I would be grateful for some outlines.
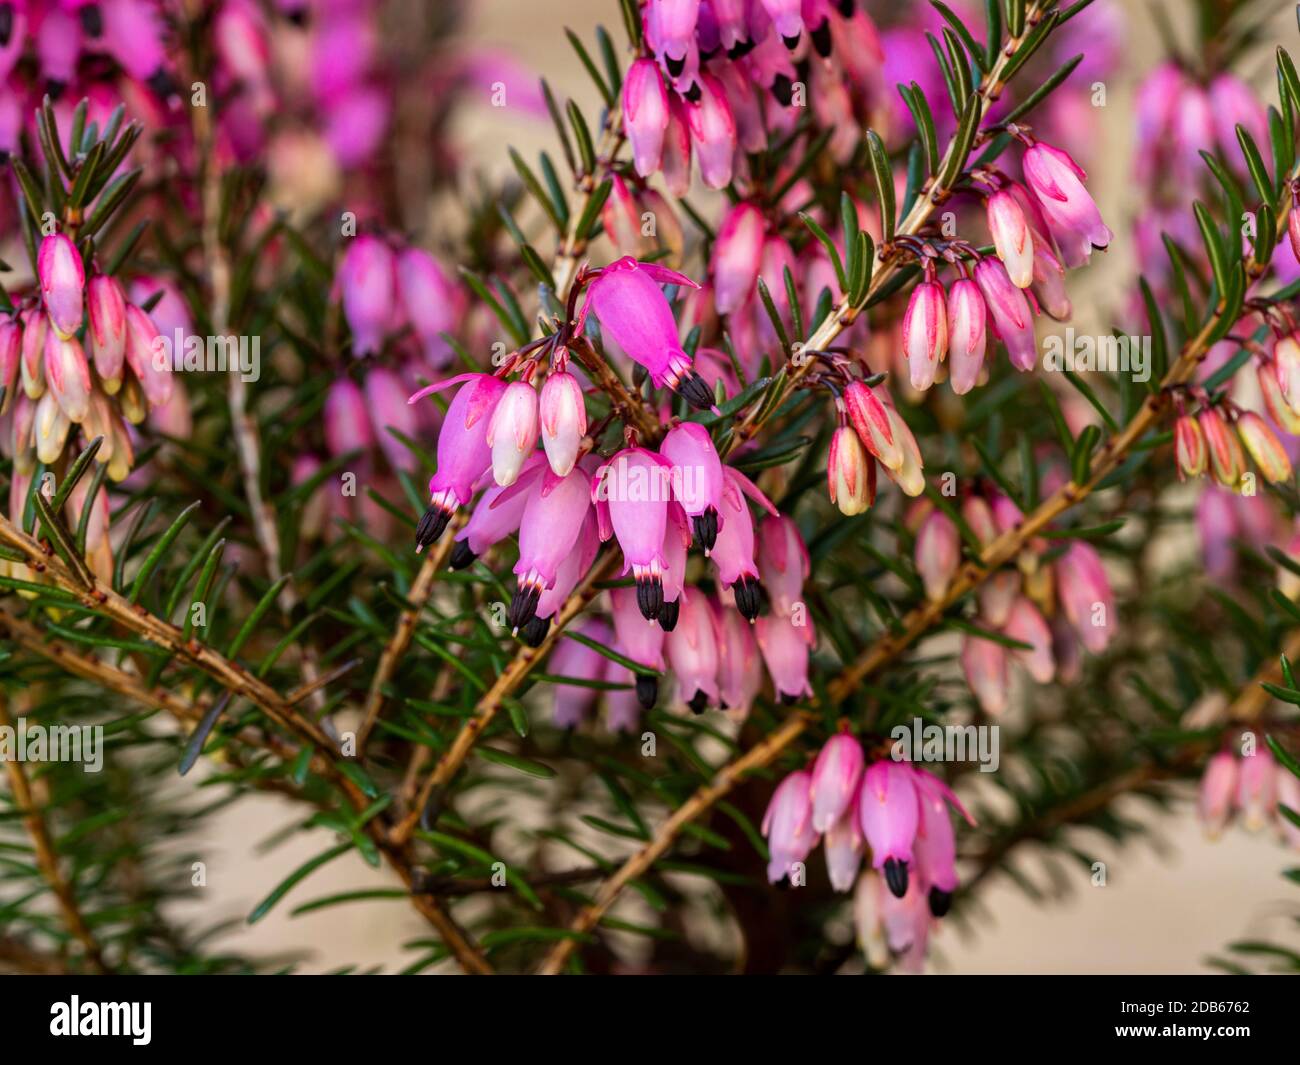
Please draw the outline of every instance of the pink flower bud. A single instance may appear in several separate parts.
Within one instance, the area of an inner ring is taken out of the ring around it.
[[[828,877],[834,890],[844,893],[851,891],[858,876],[862,861],[864,841],[858,822],[856,810],[849,809],[826,831],[824,844]]]
[[[623,655],[641,664],[661,671],[665,669],[664,654],[665,633],[659,625],[649,622],[641,615],[635,593],[626,587],[610,591],[612,613],[619,650]],[[637,674],[635,678],[636,691],[641,706],[647,710],[652,709],[657,701],[658,687],[657,679],[653,676]]]
[[[986,546],[997,538],[999,531],[996,526],[993,512],[988,503],[983,497],[971,495],[963,500],[961,508],[962,516],[982,546]]]
[[[691,140],[685,105],[680,98],[675,95],[669,99],[668,124],[664,135],[661,167],[666,187],[672,196],[682,198],[689,192],[691,180]]]
[[[1054,565],[1058,596],[1064,613],[1085,647],[1096,655],[1105,650],[1113,630],[1114,606],[1113,592],[1099,556],[1093,546],[1076,539]]]
[[[1087,260],[1093,248],[1106,249],[1112,238],[1111,232],[1104,223],[1095,202],[1083,184],[1086,174],[1067,153],[1040,141],[1026,152],[1022,161],[1025,178],[1066,258],[1067,265],[1078,265]]]
[[[916,867],[921,886],[928,889],[927,897],[930,913],[936,917],[943,917],[950,907],[952,895],[957,886],[955,838],[948,809],[949,804],[955,807],[970,824],[976,823],[948,786],[934,775],[918,768],[914,771],[920,809],[918,832],[913,847]]]
[[[366,375],[364,385],[365,396],[378,444],[394,470],[413,472],[416,467],[415,455],[389,430],[395,430],[409,439],[416,439],[419,427],[415,409],[406,402],[407,389],[398,374],[387,368],[371,367]]]
[[[1053,250],[1045,244],[1035,241],[1032,291],[1043,311],[1057,321],[1065,321],[1071,317],[1073,308],[1065,285],[1065,269]]]
[[[57,461],[61,454],[71,426],[71,422],[52,392],[46,392],[36,404],[33,429],[37,457],[40,462],[49,465]]]
[[[876,491],[876,471],[874,462],[868,457],[856,431],[846,426],[840,426],[832,436],[827,466],[829,498],[845,516],[853,516],[864,512],[874,503]]]
[[[0,388],[4,388],[3,399],[0,403],[0,413],[7,411],[13,402],[21,359],[23,330],[17,319],[7,318],[0,322]]]
[[[691,357],[682,349],[671,307],[660,287],[661,283],[698,287],[694,281],[666,268],[625,257],[603,269],[589,288],[584,312],[594,311],[602,330],[631,358],[649,371],[654,387],[670,387],[698,409],[709,410],[713,405],[713,395],[693,368]]]
[[[996,629],[1005,625],[1022,588],[1022,579],[1019,573],[1013,570],[1001,570],[991,575],[979,589],[979,612],[984,621]]]
[[[878,761],[865,769],[860,791],[859,812],[860,825],[872,852],[872,867],[882,871],[891,893],[897,898],[902,898],[908,890],[908,864],[913,860],[913,846],[919,825],[920,803],[913,769],[909,764],[891,761]]]
[[[1287,453],[1277,435],[1265,420],[1253,411],[1244,411],[1238,416],[1235,427],[1240,440],[1266,481],[1273,483],[1289,482],[1292,478],[1292,465]]]
[[[957,528],[950,518],[940,510],[934,509],[928,514],[917,535],[915,550],[915,564],[923,582],[928,600],[937,602],[943,599],[948,587],[960,564],[960,541]]]
[[[352,239],[341,263],[337,282],[341,293],[344,313],[353,336],[353,355],[359,357],[380,352],[384,339],[394,324],[396,304],[396,262],[393,253],[385,241],[375,236],[363,235]]]
[[[47,315],[39,309],[30,309],[22,313],[24,327],[21,346],[21,379],[24,392],[29,399],[37,400],[45,393],[44,351],[47,333],[49,329]]]
[[[716,705],[722,700],[718,684],[719,652],[713,612],[703,592],[696,588],[684,588],[680,596],[680,612],[676,626],[666,635],[666,647],[668,660],[677,679],[679,700],[700,715],[710,705]]]
[[[327,449],[332,456],[337,457],[356,451],[367,451],[374,443],[366,401],[359,386],[351,378],[342,377],[332,383],[326,397],[323,413],[324,433]]]
[[[767,870],[769,882],[777,883],[790,874],[793,865],[806,859],[817,842],[817,835],[811,824],[812,806],[810,795],[811,777],[805,770],[789,774],[776,788],[763,819],[761,828],[768,845],[770,859]]]
[[[538,399],[536,390],[530,382],[518,380],[509,384],[494,409],[488,428],[486,440],[492,452],[494,478],[499,485],[508,486],[516,482],[525,458],[536,448],[539,432]]]
[[[983,295],[998,336],[1006,346],[1012,363],[1019,371],[1032,370],[1037,360],[1037,353],[1032,311],[1023,291],[1015,287],[1001,262],[992,258],[984,258],[975,267],[975,279]]]
[[[888,409],[866,383],[853,379],[844,387],[843,401],[849,417],[862,443],[877,461],[890,470],[900,470],[905,460],[901,444],[895,437],[893,420]]]
[[[1236,129],[1238,125],[1243,126],[1261,151],[1266,151],[1270,138],[1268,117],[1263,103],[1247,83],[1230,71],[1215,76],[1209,87],[1210,106],[1218,142],[1225,157],[1231,160],[1240,160],[1241,154]]]
[[[944,358],[947,348],[947,310],[943,286],[937,281],[924,281],[916,286],[911,296],[903,321],[902,347],[909,366],[912,386],[919,391],[925,391],[933,384],[939,362]]]
[[[1020,289],[1028,288],[1033,280],[1034,246],[1028,222],[1016,196],[1007,189],[1001,189],[987,197],[987,220],[997,255],[1002,261],[1013,284]]]
[[[1008,704],[1008,660],[1006,648],[996,642],[971,634],[963,637],[961,653],[961,663],[966,680],[982,710],[991,716],[998,717],[1004,713]]]
[[[632,64],[625,79],[622,99],[625,129],[632,145],[635,167],[638,174],[646,178],[659,168],[669,116],[668,96],[657,65],[652,59],[638,59]]]
[[[893,407],[886,407],[889,416],[891,432],[901,451],[903,460],[901,466],[896,470],[884,466],[886,475],[898,485],[906,495],[914,498],[923,494],[925,485],[923,460],[919,448],[909,427]]]
[[[1030,599],[1022,596],[1013,604],[1003,629],[1004,635],[1014,640],[1031,645],[1029,649],[1013,649],[1011,653],[1037,683],[1046,684],[1052,681],[1055,671],[1055,664],[1052,649],[1052,633],[1045,619]]]
[[[69,338],[80,329],[83,319],[83,305],[85,277],[82,259],[72,241],[65,234],[53,234],[43,238],[38,255],[37,264],[42,301],[51,325],[61,338]]]
[[[1238,762],[1231,753],[1224,751],[1213,756],[1208,762],[1200,783],[1198,803],[1198,814],[1207,837],[1213,839],[1219,836],[1231,816],[1238,780]]]
[[[707,187],[717,189],[726,187],[732,179],[732,162],[737,148],[737,134],[736,125],[724,88],[716,77],[705,73],[700,80],[702,91],[699,101],[686,105],[686,115],[695,153],[699,163],[701,179]]]
[[[1288,334],[1277,341],[1274,348],[1274,365],[1277,378],[1283,394],[1296,413],[1300,415],[1300,339],[1294,334]]]
[[[814,829],[821,833],[827,832],[852,805],[863,773],[865,758],[861,745],[856,738],[844,731],[832,737],[819,752],[811,774],[810,791],[813,806],[812,821]]]
[[[760,524],[758,564],[761,578],[775,612],[789,617],[802,599],[803,585],[810,575],[810,559],[798,526],[792,518],[784,516],[769,516]]]
[[[716,306],[719,314],[732,314],[748,303],[755,290],[761,261],[765,224],[761,211],[754,204],[742,202],[731,209],[723,221],[713,248],[710,270],[714,285]]]
[[[786,702],[795,702],[801,697],[811,697],[812,689],[808,677],[810,652],[816,641],[815,630],[810,617],[803,618],[803,625],[795,625],[792,619],[773,614],[758,617],[755,627],[756,638],[776,694]]]
[[[753,628],[738,611],[720,605],[717,614],[717,642],[719,658],[718,676],[721,702],[733,719],[744,720],[748,715],[753,701],[762,687],[762,672]]]
[[[486,441],[487,429],[492,413],[507,384],[488,374],[465,374],[443,382],[442,387],[457,382],[466,382],[453,399],[443,420],[437,446],[437,469],[429,483],[431,502],[417,528],[417,552],[438,539],[457,508],[468,503],[473,496],[473,485],[491,466],[491,450]],[[423,389],[407,401],[412,403],[427,392]]]
[[[1292,849],[1300,850],[1300,826],[1281,813],[1281,806],[1300,816],[1300,779],[1283,767],[1276,770],[1276,797],[1279,808],[1278,824],[1284,839]]]
[[[1204,436],[1196,419],[1185,414],[1177,418],[1174,429],[1176,463],[1180,478],[1197,477],[1205,472],[1208,458]]]
[[[566,475],[576,463],[580,445],[587,428],[585,405],[581,387],[575,377],[567,371],[551,372],[541,391],[539,415],[542,444],[551,467],[558,477]]]
[[[74,337],[62,338],[53,329],[47,333],[45,357],[45,372],[50,391],[70,421],[80,424],[88,414],[91,386],[90,371],[81,343]]]
[[[1210,408],[1200,412],[1198,420],[1207,448],[1211,470],[1216,481],[1226,487],[1236,487],[1245,469],[1245,459],[1239,441],[1217,409]]]
[[[401,310],[420,340],[427,360],[436,368],[449,363],[452,349],[441,334],[455,332],[463,309],[464,297],[460,288],[434,256],[422,249],[411,247],[403,250],[395,260],[395,275]],[[372,342],[378,347],[382,342],[382,336],[392,323],[389,318],[376,318],[375,325],[379,332]],[[376,317],[382,309],[382,295],[374,309]],[[390,304],[389,315],[395,317],[398,309]],[[356,326],[351,326],[355,342]]]
[[[804,28],[802,13],[802,0],[759,0],[772,22],[774,27],[788,48],[792,50],[797,46]]]
[[[121,286],[116,279],[108,275],[96,274],[90,281],[88,287],[89,329],[87,335],[95,368],[107,393],[115,394],[121,386],[126,344],[126,300]]]
[[[978,284],[973,280],[963,277],[952,285],[947,302],[948,312],[949,363],[950,383],[954,392],[959,395],[967,394],[976,384],[983,366],[987,342],[987,309]]]
[[[126,306],[126,361],[142,388],[149,405],[154,408],[165,405],[171,397],[173,384],[171,360],[167,358],[167,350],[161,345],[158,330],[150,317],[133,303]]]
[[[1243,825],[1249,831],[1259,831],[1273,815],[1276,807],[1276,791],[1277,769],[1275,761],[1269,749],[1261,744],[1251,755],[1244,755],[1240,762],[1236,804],[1243,816]]]
[[[1300,435],[1300,414],[1294,410],[1283,395],[1274,363],[1262,363],[1257,364],[1256,375],[1261,394],[1269,417],[1282,429],[1292,435]],[[1300,398],[1300,388],[1296,394]]]

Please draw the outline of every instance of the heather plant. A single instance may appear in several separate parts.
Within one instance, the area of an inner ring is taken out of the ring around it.
[[[1300,431],[1300,175],[1295,144],[1300,82],[1274,3],[1197,1],[1188,26],[1161,26],[1164,54],[1117,119],[1126,11],[1108,0],[870,4],[860,0],[610,0],[610,27],[554,28],[573,50],[572,87],[552,86],[460,38],[464,6],[354,0],[35,0],[0,4],[0,146],[7,154],[0,381],[7,517],[0,518],[0,964],[37,972],[269,971],[283,959],[224,949],[228,915],[204,907],[203,833],[224,808],[273,792],[285,829],[327,843],[242,916],[410,905],[430,935],[393,946],[394,970],[417,972],[852,972],[923,968],[1000,872],[1037,898],[1103,884],[1115,863],[1170,810],[1195,806],[1210,835],[1234,822],[1300,847],[1297,435]],[[463,164],[455,126],[475,109],[527,115],[553,125],[552,147],[496,182]],[[1119,129],[1136,140],[1129,206],[1102,211],[1089,176]],[[1207,964],[1297,969],[1293,943],[1231,942]],[[1089,275],[1117,251],[1138,268],[1111,302],[1089,297]],[[312,896],[314,873],[355,867],[357,889]]]

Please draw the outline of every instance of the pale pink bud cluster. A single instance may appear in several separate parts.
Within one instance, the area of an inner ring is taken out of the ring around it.
[[[1255,832],[1269,825],[1294,849],[1300,850],[1300,827],[1278,809],[1283,807],[1300,814],[1300,779],[1279,764],[1258,734],[1248,731],[1240,734],[1238,747],[1220,751],[1209,759],[1201,780],[1198,802],[1198,813],[1207,836],[1216,839],[1232,819],[1237,816],[1248,831]]]

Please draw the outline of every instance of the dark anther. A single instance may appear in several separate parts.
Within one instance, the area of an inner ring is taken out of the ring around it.
[[[714,404],[714,397],[712,392],[699,374],[689,370],[681,379],[678,385],[677,392],[694,408],[700,410],[710,410]]]
[[[0,3],[0,46],[7,46],[11,40],[14,24],[14,12],[12,2]]]
[[[520,627],[519,637],[529,646],[537,647],[541,645],[550,629],[551,623],[551,618],[540,618],[535,616],[526,623]]]
[[[685,99],[691,103],[698,103],[702,97],[702,90],[699,82],[693,82],[684,95]]]
[[[507,619],[512,629],[519,629],[535,617],[542,588],[535,584],[517,587],[507,613]]]
[[[648,710],[653,709],[657,701],[658,695],[658,677],[638,674],[635,682],[637,698],[643,709]]]
[[[663,589],[662,582],[659,578],[651,576],[637,580],[637,602],[642,615],[648,620],[652,621],[657,619],[663,604]]]
[[[837,8],[842,17],[849,18],[853,15],[855,8],[855,0],[838,0]]]
[[[764,601],[764,596],[761,583],[754,576],[742,575],[732,587],[737,607],[741,614],[749,621],[754,621],[760,614]]]
[[[640,389],[648,377],[648,370],[640,364],[636,364],[633,369],[632,377],[632,381],[635,388]]]
[[[772,87],[773,94],[783,106],[790,106],[793,100],[793,81],[784,74],[777,74]]]
[[[930,911],[935,918],[942,918],[950,909],[953,896],[951,892],[944,891],[936,887],[932,887],[929,893],[928,900]]]
[[[423,514],[417,526],[416,535],[417,548],[422,550],[437,540],[442,535],[452,515],[438,506],[430,506]]]
[[[146,81],[156,96],[165,102],[170,101],[178,95],[178,87],[176,82],[166,70],[160,67]]]
[[[685,67],[686,58],[684,55],[680,58],[675,59],[669,55],[665,57],[667,69],[671,77],[676,78],[681,75]]]
[[[750,53],[755,48],[755,43],[751,40],[742,40],[733,45],[728,51],[729,59],[736,60]]]
[[[102,15],[98,3],[93,3],[82,7],[80,11],[80,19],[82,27],[88,37],[95,39],[99,38],[103,32],[103,26]]]
[[[819,56],[825,58],[830,56],[832,49],[832,40],[829,20],[810,32],[814,48]]]
[[[658,618],[659,627],[665,632],[672,632],[677,624],[680,612],[680,598],[671,602],[665,602],[661,605]]]
[[[798,47],[801,38],[801,34],[797,33],[792,36],[788,37],[783,36],[782,39],[788,50],[793,51]]]
[[[701,715],[705,712],[709,705],[707,693],[698,689],[688,704],[694,714]]]
[[[51,101],[57,101],[63,94],[66,89],[66,82],[56,79],[47,79],[45,93],[50,97]]]
[[[908,884],[908,871],[907,864],[891,857],[884,862],[884,876],[889,889],[894,896],[901,899],[906,895]]]
[[[701,514],[694,516],[693,521],[694,537],[706,551],[711,551],[716,543],[718,528],[717,521],[718,515],[716,509],[709,507]]]
[[[466,568],[472,564],[478,556],[470,547],[467,539],[455,541],[449,560],[450,569],[461,570]]]

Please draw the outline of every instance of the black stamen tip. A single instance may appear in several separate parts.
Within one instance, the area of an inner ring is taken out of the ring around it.
[[[177,84],[170,74],[161,67],[147,79],[147,83],[154,93],[163,101],[170,101],[179,94]]]
[[[738,579],[732,587],[737,607],[741,614],[749,621],[754,621],[759,615],[763,607],[764,599],[762,586],[758,579],[752,576],[744,575]]]
[[[772,90],[773,94],[783,106],[790,106],[793,100],[793,81],[784,74],[777,74],[773,83]]]
[[[98,4],[90,4],[83,7],[80,11],[80,19],[82,27],[87,36],[93,39],[97,39],[102,35],[103,27],[102,14]]]
[[[702,90],[699,82],[693,82],[684,95],[685,99],[691,103],[698,103],[702,96]]]
[[[707,709],[709,704],[707,693],[698,689],[688,704],[693,713],[697,715],[702,715]]]
[[[470,547],[467,539],[455,541],[449,560],[449,565],[452,570],[463,570],[472,564],[478,556]]]
[[[855,8],[855,0],[838,0],[837,5],[837,9],[843,18],[849,18],[853,15]]]
[[[423,514],[417,526],[416,535],[416,542],[419,549],[427,548],[441,536],[450,520],[451,514],[440,507],[432,504]]]
[[[664,632],[672,632],[677,625],[680,613],[680,599],[662,603],[657,620],[660,627]]]
[[[14,12],[12,3],[2,3],[0,7],[0,46],[7,46],[11,40],[14,24]]]
[[[715,508],[709,507],[702,513],[693,517],[693,528],[695,538],[705,551],[711,551],[715,545],[718,531],[717,519],[718,515]]]
[[[637,602],[642,615],[647,621],[653,621],[657,619],[663,605],[663,587],[661,579],[657,577],[652,576],[637,579]]]
[[[507,613],[507,619],[512,629],[520,629],[535,617],[542,588],[536,585],[517,586]]]
[[[738,42],[728,49],[728,57],[733,60],[741,58],[750,53],[755,47],[755,42],[747,39]]]
[[[801,33],[797,33],[789,37],[783,36],[782,39],[788,50],[793,51],[798,47],[801,39]]]
[[[286,17],[295,26],[300,28],[306,26],[308,22],[308,10],[305,6],[288,12]]]
[[[936,887],[932,887],[928,896],[929,909],[934,917],[939,918],[944,917],[951,907],[953,896],[951,892],[944,891]]]
[[[66,82],[56,79],[48,79],[46,82],[46,94],[50,97],[51,101],[56,101],[62,96],[66,89]]]
[[[635,683],[637,698],[642,708],[646,710],[654,709],[658,696],[658,678],[653,676],[638,674]]]
[[[671,77],[676,78],[680,76],[684,70],[686,61],[686,57],[674,58],[670,56],[665,56],[666,67]]]
[[[692,370],[683,375],[678,384],[677,391],[694,408],[700,410],[710,410],[714,404],[714,395],[701,376]]]
[[[810,36],[817,54],[823,58],[829,57],[832,50],[832,39],[829,19],[816,29],[812,30]]]
[[[908,871],[907,864],[891,857],[884,862],[884,874],[887,885],[894,896],[901,899],[906,895],[908,884]]]
[[[532,647],[539,647],[546,637],[551,626],[551,618],[541,618],[534,616],[530,620],[520,627],[519,635],[523,642]]]

